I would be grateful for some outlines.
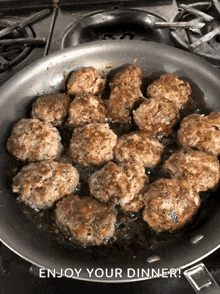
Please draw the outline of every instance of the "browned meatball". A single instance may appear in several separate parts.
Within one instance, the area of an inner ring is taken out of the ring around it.
[[[58,227],[63,234],[85,246],[86,245],[100,245],[106,242],[109,238],[113,236],[115,230],[116,216],[112,206],[108,206],[100,202],[93,198],[85,196],[81,197],[74,195],[69,195],[58,203],[55,212],[55,220]]]
[[[143,212],[143,218],[156,232],[169,231],[173,231],[181,228],[189,222],[190,222],[200,206],[200,198],[196,190],[193,190],[190,185],[186,181],[174,179],[159,179],[151,184],[146,192],[143,197],[145,204],[145,208]]]
[[[115,157],[118,162],[129,162],[151,168],[156,166],[160,162],[163,151],[163,145],[155,138],[146,132],[141,131],[137,131],[129,134],[126,134],[118,138],[117,143],[115,147],[114,153]]]
[[[137,103],[143,100],[141,91],[138,87],[125,88],[121,86],[116,86],[111,92],[110,97],[108,103],[107,112],[108,110],[108,116],[112,121],[117,122],[126,122],[131,120],[131,112],[135,105]]]
[[[173,128],[180,119],[179,108],[171,101],[164,99],[148,99],[138,107],[136,111],[133,111],[134,119],[135,123],[138,125],[141,130],[146,131],[154,135],[169,135],[172,131]]]
[[[126,212],[126,211],[131,212],[137,212],[141,210],[144,207],[143,194],[141,190],[140,192],[138,192],[132,200],[128,202],[125,202],[121,201],[120,206],[123,211]]]
[[[164,168],[168,170],[173,178],[185,180],[190,183],[192,187],[198,191],[206,191],[214,188],[218,185],[220,178],[220,165],[217,156],[213,155],[200,151],[189,149],[185,150],[180,150],[173,154],[164,164]]]
[[[112,201],[116,204],[120,203],[123,210],[128,210],[137,211],[143,207],[143,202],[140,201],[138,193],[143,189],[146,184],[148,184],[148,178],[145,173],[145,170],[143,166],[132,165],[129,163],[124,163],[117,165],[112,162],[110,162],[101,169],[93,174],[89,179],[90,193],[96,198],[100,201],[106,203]]]
[[[34,103],[33,103],[31,115],[33,119],[34,118],[39,119],[39,120],[49,122],[55,126],[58,126],[62,124],[67,115],[69,107],[71,101],[70,97],[66,94],[47,94],[36,99]]]
[[[69,115],[67,123],[69,127],[73,128],[74,127],[79,127],[89,123],[103,123],[105,120],[106,111],[104,103],[102,99],[90,93],[80,92],[82,93],[77,94],[70,105],[69,111]]]
[[[23,161],[27,159],[31,161],[38,161],[58,158],[62,151],[63,147],[61,143],[61,138],[59,133],[57,129],[48,122],[43,122],[37,119],[22,119],[13,126],[12,132],[8,140],[7,144],[7,148],[9,152],[19,159]]]
[[[92,124],[89,124],[82,127],[74,129],[72,138],[70,144],[69,153],[72,159],[77,163],[83,166],[95,165],[99,165],[113,159],[113,148],[115,147],[117,138],[113,131],[110,130],[108,124],[103,124],[96,123]]]
[[[152,98],[157,98],[170,100],[174,102],[178,107],[183,106],[187,103],[189,95],[191,95],[191,88],[188,82],[187,81],[179,80],[177,76],[173,74],[172,74],[167,73],[163,75],[158,79],[148,86],[147,91],[147,95]]]
[[[128,88],[133,87],[140,88],[142,84],[142,74],[141,70],[138,66],[130,64],[131,65],[126,66],[117,73],[111,81],[110,84],[111,91],[114,87],[118,86],[122,86]]]
[[[95,68],[91,67],[87,68],[82,68],[73,72],[70,76],[67,82],[67,93],[70,95],[75,95],[83,91],[83,92],[87,92],[91,93],[95,95],[100,95],[103,91],[105,87],[106,79],[102,77],[101,76]]]
[[[14,177],[12,187],[13,192],[19,193],[19,199],[26,204],[33,208],[38,209],[46,209],[52,206],[55,202],[63,197],[68,194],[72,193],[76,187],[79,181],[79,175],[76,169],[70,164],[66,164],[58,162],[52,161],[42,161],[40,162],[30,163],[22,168],[20,172]]]
[[[220,155],[220,112],[213,112],[207,116],[198,114],[194,114],[184,118],[181,123],[180,128],[178,132],[178,143],[184,148],[191,147],[215,155]]]

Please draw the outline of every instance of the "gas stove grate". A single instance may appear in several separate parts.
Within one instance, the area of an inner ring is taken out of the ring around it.
[[[30,53],[31,47],[27,47],[24,43],[22,44],[16,44],[14,40],[19,39],[30,38],[34,36],[32,30],[28,27],[24,27],[26,28],[21,28],[14,30],[9,34],[6,34],[8,35],[1,38],[0,39],[0,72],[3,72],[8,70],[26,58],[29,53]],[[15,24],[17,20],[7,19],[1,19],[0,22],[0,30],[2,30],[11,26]]]

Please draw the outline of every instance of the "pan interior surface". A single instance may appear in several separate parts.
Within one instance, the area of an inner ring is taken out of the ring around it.
[[[203,258],[218,248],[220,243],[219,233],[220,229],[220,208],[216,210],[201,226],[196,228],[193,234],[189,234],[159,248],[148,250],[142,250],[135,256],[117,256],[112,253],[106,254],[100,250],[94,251],[86,250],[79,246],[72,247],[58,242],[36,227],[34,223],[25,216],[16,200],[16,195],[12,193],[11,188],[6,182],[5,170],[8,168],[9,156],[6,149],[6,142],[14,123],[26,116],[27,111],[36,97],[49,93],[54,93],[65,90],[65,82],[70,72],[82,67],[94,67],[105,76],[112,70],[126,64],[134,63],[142,69],[143,79],[156,78],[167,72],[176,74],[179,78],[187,80],[190,84],[195,98],[206,104],[206,108],[212,111],[220,111],[220,101],[219,97],[220,89],[220,72],[211,65],[199,58],[186,52],[158,43],[139,41],[101,41],[62,50],[39,60],[21,71],[2,86],[0,102],[1,149],[0,166],[1,173],[0,184],[1,189],[0,200],[0,240],[15,252],[32,263],[61,273],[69,269],[81,270],[79,276],[75,275],[72,277],[84,280],[104,282],[125,282],[141,280],[148,277],[135,275],[128,278],[126,269],[131,268],[136,272],[140,269],[183,268]],[[114,275],[101,274],[101,269],[114,269]],[[192,243],[192,237],[203,236],[202,240]]]

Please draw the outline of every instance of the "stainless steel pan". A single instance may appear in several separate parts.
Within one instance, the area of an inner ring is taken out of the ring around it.
[[[16,196],[11,191],[10,186],[6,184],[5,172],[8,164],[8,155],[5,146],[13,124],[26,115],[27,111],[35,97],[48,93],[64,90],[66,78],[71,71],[83,67],[93,66],[101,72],[107,73],[112,69],[122,65],[135,62],[143,71],[144,78],[151,76],[158,77],[165,72],[173,73],[190,82],[195,98],[206,103],[207,108],[214,111],[220,110],[220,72],[210,64],[191,54],[162,44],[140,41],[103,41],[89,43],[60,51],[39,60],[21,71],[2,86],[0,96],[0,128],[1,132],[0,143],[1,152],[0,159],[0,170],[1,174],[0,181],[0,239],[10,248],[25,259],[41,267],[55,269],[59,272],[69,269],[82,269],[79,278],[85,280],[107,282],[122,282],[146,279],[146,277],[139,277],[128,278],[126,272],[127,268],[137,269],[142,268],[146,269],[179,268],[183,269],[199,261],[220,247],[220,201],[216,200],[214,211],[211,211],[209,217],[194,230],[192,234],[183,236],[154,250],[141,250],[136,257],[122,257],[111,254],[106,255],[102,252],[92,252],[79,247],[75,248],[59,243],[43,232],[37,229],[36,225],[25,217],[16,201]],[[100,269],[122,269],[121,275],[115,275],[110,279],[105,276],[99,277],[93,275],[89,279],[87,269]]]

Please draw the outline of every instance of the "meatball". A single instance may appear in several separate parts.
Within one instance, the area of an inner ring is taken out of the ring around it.
[[[80,92],[82,93],[77,94],[76,96],[70,105],[69,111],[69,115],[67,123],[69,127],[73,128],[83,126],[84,124],[95,123],[101,123],[105,122],[105,119],[106,111],[104,103],[102,99],[90,93]]]
[[[7,144],[7,148],[9,152],[19,159],[23,161],[27,159],[31,161],[37,161],[53,159],[58,158],[61,154],[63,147],[61,143],[61,137],[57,129],[49,123],[40,121],[37,119],[22,119],[13,126],[12,132],[8,140]]]
[[[75,162],[83,166],[98,165],[106,163],[108,161],[113,159],[113,149],[116,145],[117,137],[114,132],[109,129],[109,125],[105,124],[93,123],[94,124],[89,124],[82,127],[74,129],[72,138],[70,143],[69,154],[74,161]]]
[[[55,220],[57,225],[60,230],[66,237],[71,238],[76,241],[83,245],[101,245],[111,237],[112,237],[115,231],[116,215],[114,211],[112,206],[108,206],[100,202],[93,198],[86,196],[80,197],[76,195],[70,195],[58,202],[55,212]]]
[[[70,95],[75,95],[83,91],[83,92],[87,92],[91,93],[95,95],[100,95],[103,91],[105,87],[106,79],[102,77],[101,76],[95,68],[91,67],[92,68],[82,68],[73,72],[70,76],[67,82],[67,93]]]
[[[164,168],[168,170],[173,178],[185,180],[192,185],[192,187],[198,191],[206,191],[214,188],[218,185],[220,177],[220,165],[217,156],[213,155],[200,151],[189,149],[185,150],[180,150],[173,154],[164,164]]]
[[[66,94],[47,94],[36,99],[34,103],[33,103],[31,115],[33,119],[34,118],[39,119],[39,120],[49,122],[55,126],[58,126],[62,124],[67,115],[69,107],[71,101],[70,97]]]
[[[173,74],[166,73],[149,85],[147,89],[147,95],[152,98],[155,98],[166,99],[174,102],[178,107],[183,106],[187,103],[189,95],[191,95],[191,88],[188,82],[187,81],[179,80],[177,76]]]
[[[195,148],[201,151],[207,152],[214,155],[220,155],[220,112],[213,112],[208,116],[197,114],[193,114],[189,116],[184,118],[181,123],[180,128],[178,132],[178,142],[181,147],[186,148],[190,147]]]
[[[126,66],[118,72],[117,73],[111,81],[110,84],[110,88],[111,90],[115,87],[120,85],[127,88],[133,87],[140,88],[142,84],[142,74],[141,70],[138,66],[130,64],[131,65]]]
[[[110,162],[103,167],[103,168],[96,172],[89,178],[89,182],[90,192],[95,198],[102,202],[106,203],[112,201],[116,204],[120,203],[123,210],[129,210],[129,205],[132,204],[132,210],[137,211],[143,207],[143,202],[140,201],[138,193],[142,190],[147,183],[148,185],[148,178],[145,173],[145,170],[143,166],[132,165],[129,163],[122,163],[117,166],[114,162]]]
[[[128,211],[129,212],[137,212],[141,210],[144,206],[143,196],[142,194],[142,190],[135,195],[133,199],[128,202],[121,200],[120,204],[121,208],[124,212]]]
[[[122,162],[126,161],[146,167],[151,168],[155,167],[161,160],[161,158],[163,151],[163,145],[155,138],[146,132],[141,131],[137,131],[132,133],[123,135],[118,138],[115,148],[114,152],[115,158],[118,162]]]
[[[126,122],[131,120],[131,112],[135,105],[143,99],[142,94],[139,88],[135,87],[131,88],[125,88],[121,86],[116,86],[111,92],[109,102],[108,100],[108,105],[107,109],[108,113],[108,117],[115,122]]]
[[[136,111],[133,111],[134,120],[141,130],[146,131],[154,135],[169,135],[172,131],[173,128],[180,119],[179,108],[171,101],[164,99],[148,99],[138,107]]]
[[[147,191],[143,196],[145,204],[145,208],[143,212],[143,218],[156,232],[169,231],[171,232],[182,227],[192,220],[193,216],[195,215],[198,210],[200,206],[200,198],[196,190],[192,189],[190,185],[186,181],[174,179],[167,179],[163,178],[156,181],[149,185],[149,189]]]
[[[46,209],[52,206],[55,202],[63,197],[68,194],[71,194],[76,187],[79,181],[79,175],[77,170],[70,164],[66,164],[58,162],[52,161],[42,161],[40,162],[30,163],[22,168],[20,172],[14,177],[12,187],[13,192],[19,193],[19,199],[26,204],[35,209]]]

